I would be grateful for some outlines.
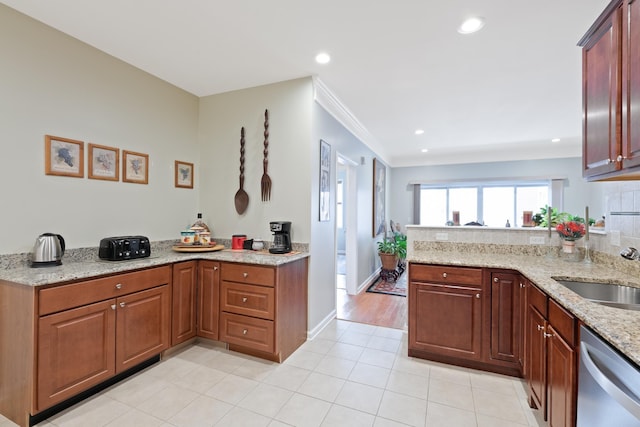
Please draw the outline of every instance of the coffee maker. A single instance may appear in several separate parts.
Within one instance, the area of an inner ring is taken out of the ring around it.
[[[270,231],[274,234],[273,239],[273,243],[269,249],[269,252],[275,254],[282,254],[286,253],[291,252],[291,240],[290,236],[291,230],[291,221],[275,221],[270,223]]]

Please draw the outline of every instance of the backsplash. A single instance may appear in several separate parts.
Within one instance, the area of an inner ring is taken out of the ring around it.
[[[607,217],[606,218],[606,229],[608,234],[617,239],[618,232],[620,239],[620,245],[612,245],[611,251],[619,253],[620,249],[627,247],[633,247],[640,248],[640,209],[640,181],[618,181],[602,183],[604,188]],[[620,213],[616,215],[611,213]]]
[[[561,243],[558,234],[552,230],[550,242],[548,230],[543,228],[498,228],[465,226],[453,227],[424,227],[407,225],[408,247],[408,257],[411,258],[413,251],[455,251],[459,252],[504,254],[542,256],[547,254],[550,250],[557,253]],[[622,258],[619,254],[621,246],[610,245],[610,235],[602,231],[591,230],[589,243],[591,258],[595,263],[604,264],[633,275],[640,275],[640,261],[632,261]],[[578,240],[579,251],[584,252],[585,238]],[[632,242],[626,236],[624,242]]]

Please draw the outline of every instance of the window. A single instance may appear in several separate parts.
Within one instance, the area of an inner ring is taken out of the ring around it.
[[[460,224],[463,225],[471,222],[475,222],[493,227],[504,227],[508,221],[511,226],[521,226],[523,211],[532,211],[535,215],[544,205],[550,205],[552,180],[545,181],[499,182],[443,184],[424,184],[416,185],[419,189],[419,224],[427,226],[442,226],[453,220],[453,211],[460,211]]]

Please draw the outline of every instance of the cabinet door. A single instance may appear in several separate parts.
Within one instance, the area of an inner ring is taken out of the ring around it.
[[[621,141],[619,133],[621,121],[621,104],[620,100],[621,82],[621,22],[622,13],[620,8],[616,8],[589,39],[583,47],[583,176],[588,177],[613,172],[621,168],[621,162],[617,161],[621,151]]]
[[[528,349],[527,366],[527,381],[529,388],[529,405],[538,409],[544,414],[546,414],[546,374],[547,370],[546,355],[546,342],[544,335],[547,324],[546,320],[536,308],[530,305],[528,309],[527,329],[527,345]]]
[[[519,330],[520,324],[519,307],[520,295],[519,276],[511,273],[503,273],[491,272],[491,337],[490,342],[491,348],[490,353],[492,359],[501,360],[518,363],[519,357],[519,346],[518,341],[520,337]]]
[[[526,377],[527,361],[527,342],[526,338],[527,324],[527,309],[528,305],[527,292],[528,281],[523,277],[519,277],[520,298],[519,305],[520,327],[518,332],[519,336],[518,342],[520,347],[519,350],[519,358],[522,372]]]
[[[178,344],[196,336],[196,295],[197,261],[191,261],[173,264],[173,269],[172,292],[172,345]]]
[[[409,348],[426,351],[442,355],[474,360],[481,360],[482,293],[481,289],[437,284],[411,283],[411,294],[409,311],[410,315]]]
[[[220,273],[220,263],[211,261],[199,261],[198,270],[198,312],[197,335],[208,339],[217,340],[219,336]]]
[[[625,1],[623,11],[623,35],[623,47],[622,56],[623,60],[622,75],[622,145],[623,169],[640,166],[640,3],[636,1]]]
[[[116,373],[119,373],[140,363],[158,354],[169,347],[171,338],[170,319],[170,303],[171,293],[168,284],[154,288],[118,298],[116,310],[117,315],[116,324]]]
[[[576,357],[575,352],[571,346],[565,341],[551,325],[549,325],[546,337],[547,345],[547,356],[548,382],[547,386],[548,406],[548,410],[547,417],[550,427],[570,427],[575,425],[575,413],[576,373]]]
[[[107,300],[39,318],[38,329],[37,374],[37,411],[43,410],[67,399],[113,376],[115,372],[115,327],[116,313],[115,300]]]

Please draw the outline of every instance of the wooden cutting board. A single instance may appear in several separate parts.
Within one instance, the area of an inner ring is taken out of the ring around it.
[[[171,248],[177,252],[205,252],[218,251],[224,249],[224,245],[218,244],[220,245],[210,245],[206,246],[200,245],[175,245]]]

